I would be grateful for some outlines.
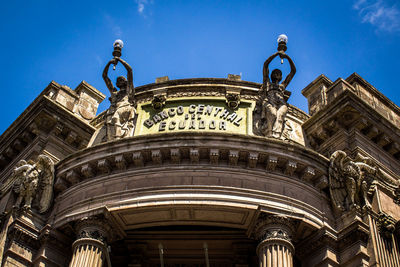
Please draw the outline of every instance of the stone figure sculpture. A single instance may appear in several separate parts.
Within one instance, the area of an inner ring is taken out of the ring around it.
[[[134,96],[133,75],[131,66],[119,57],[115,57],[107,63],[103,72],[103,78],[111,94],[110,101],[111,104],[106,113],[107,139],[109,141],[122,138],[133,135],[134,125],[133,121],[136,114]],[[115,66],[119,62],[124,66],[127,71],[127,80],[124,76],[119,76],[116,81],[116,85],[119,89],[118,91],[113,85],[108,75],[108,71],[111,64]]]
[[[347,211],[356,208],[370,208],[371,205],[368,199],[368,193],[373,189],[375,177],[380,176],[379,168],[374,166],[372,160],[369,158],[358,155],[354,160],[348,157],[344,151],[338,150],[332,154],[330,158],[329,175],[329,184],[331,197],[334,207],[342,211]]]
[[[14,206],[20,209],[22,204],[24,209],[31,209],[34,200],[37,200],[37,204],[40,214],[45,212],[50,208],[53,193],[54,175],[54,163],[47,155],[39,155],[36,162],[32,161],[27,162],[24,160],[19,161],[16,166],[10,179],[12,179],[14,192],[18,194],[16,202]]]
[[[288,109],[286,101],[290,95],[290,92],[286,91],[286,88],[296,73],[296,69],[293,60],[283,51],[278,51],[268,58],[265,62],[263,68],[263,84],[259,93],[260,97],[259,101],[261,106],[261,120],[259,126],[261,133],[267,137],[282,138],[283,130],[284,132],[286,114]],[[282,83],[279,82],[282,80],[282,72],[278,69],[274,69],[271,73],[271,79],[269,76],[269,65],[273,59],[278,56],[283,59],[288,59],[291,68],[290,72]]]

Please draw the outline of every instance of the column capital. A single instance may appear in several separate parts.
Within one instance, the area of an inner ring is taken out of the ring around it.
[[[104,244],[112,238],[112,228],[108,222],[101,216],[91,216],[89,217],[85,217],[76,222],[75,226],[75,230],[77,235],[77,240],[84,239],[93,239],[98,241]]]
[[[295,224],[293,220],[285,216],[279,215],[270,215],[263,213],[259,217],[257,221],[253,232],[255,237],[259,242],[257,249],[257,253],[260,254],[263,248],[271,244],[278,245],[278,244],[283,245],[290,249],[293,254],[294,252],[294,247],[292,243],[292,238],[295,228]]]
[[[279,215],[270,215],[262,213],[257,220],[253,231],[254,235],[257,240],[261,241],[267,238],[272,238],[270,237],[275,236],[283,239],[290,240],[294,232],[295,224],[293,220],[285,216]]]

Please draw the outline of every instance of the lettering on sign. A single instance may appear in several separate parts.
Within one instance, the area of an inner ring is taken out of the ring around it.
[[[186,112],[183,106],[179,106],[175,108],[169,108],[155,114],[151,117],[143,122],[147,128],[152,128],[153,126],[157,126],[159,132],[170,130],[223,130],[221,131],[227,130],[227,122],[239,128],[243,118],[236,113],[224,108],[211,105],[197,104],[191,104],[188,108]],[[170,118],[167,122],[166,120]]]

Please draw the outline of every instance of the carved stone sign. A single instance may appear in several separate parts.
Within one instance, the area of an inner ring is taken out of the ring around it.
[[[227,107],[225,99],[183,99],[179,100],[167,101],[164,107],[158,110],[153,109],[151,103],[146,103],[138,107],[139,114],[135,135],[152,134],[166,132],[189,131],[219,131],[233,133],[249,134],[251,127],[249,127],[249,116],[251,108],[251,103],[242,101],[238,108],[234,110]]]

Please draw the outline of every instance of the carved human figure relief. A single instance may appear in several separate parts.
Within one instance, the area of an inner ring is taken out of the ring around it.
[[[355,159],[350,159],[344,151],[338,150],[332,154],[330,158],[329,175],[329,185],[332,203],[334,207],[342,211],[347,211],[356,208],[370,208],[371,206],[368,197],[369,192],[371,192],[374,186],[374,180],[380,173],[378,167],[374,166],[372,160],[369,158],[358,155]]]
[[[134,96],[133,76],[132,69],[129,64],[120,58],[120,53],[108,62],[103,72],[103,78],[111,94],[110,101],[110,106],[106,113],[106,124],[107,140],[109,141],[126,137],[133,135],[134,127],[134,119],[136,115]],[[116,85],[119,89],[119,90],[114,87],[108,75],[108,71],[111,64],[115,67],[118,63],[119,62],[124,66],[127,71],[127,78],[119,76],[116,81]],[[114,47],[116,52],[116,47],[115,42]]]
[[[290,92],[286,91],[286,88],[296,73],[296,69],[293,60],[282,50],[275,53],[266,60],[263,67],[263,83],[261,89],[259,90],[259,94],[254,116],[255,121],[254,126],[255,133],[269,137],[280,139],[284,139],[283,135],[286,123],[286,115],[288,110],[287,101],[290,95]],[[288,59],[291,68],[290,72],[282,83],[280,83],[282,79],[282,72],[278,69],[274,69],[271,73],[271,78],[269,74],[269,65],[273,59],[278,56],[282,59]]]
[[[13,189],[16,194],[18,194],[17,199],[14,206],[18,208],[31,209],[33,204],[36,204],[40,213],[46,212],[50,207],[53,195],[54,173],[54,163],[47,155],[39,155],[36,162],[22,160],[18,162],[10,178],[13,182]]]

